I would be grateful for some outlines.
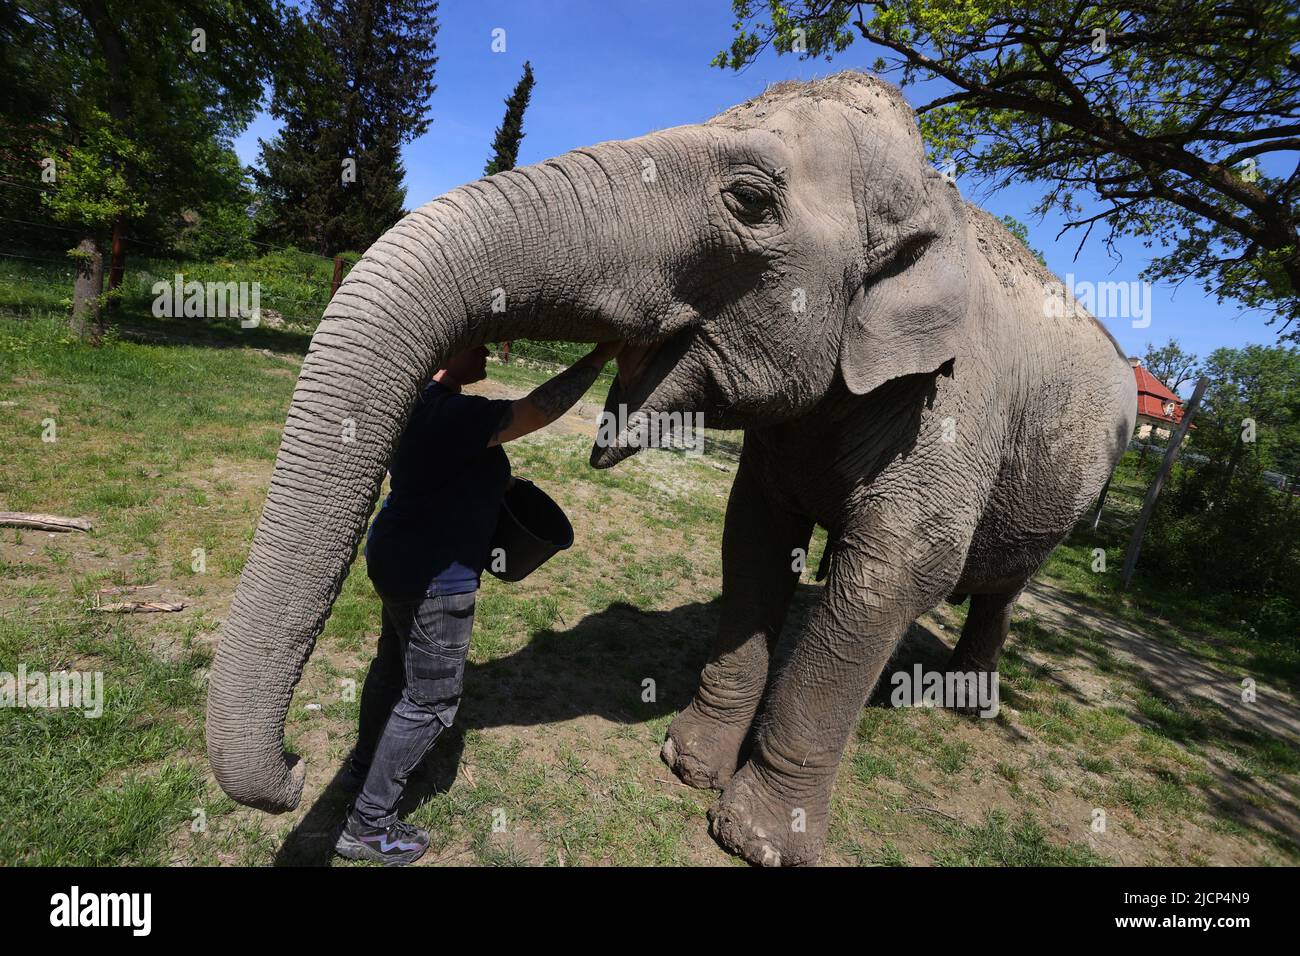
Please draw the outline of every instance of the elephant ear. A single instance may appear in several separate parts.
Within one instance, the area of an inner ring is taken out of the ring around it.
[[[839,354],[839,365],[844,382],[853,394],[864,395],[890,380],[912,374],[933,372],[946,366],[948,374],[969,321],[969,257],[965,217],[958,191],[930,169],[925,180],[924,222],[911,224],[905,239],[891,251],[890,256],[867,275],[851,299]]]

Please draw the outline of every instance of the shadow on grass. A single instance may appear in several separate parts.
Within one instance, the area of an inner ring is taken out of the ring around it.
[[[321,793],[303,818],[288,836],[276,854],[274,862],[275,866],[328,866],[334,858],[333,847],[349,807],[357,793],[357,785],[347,773],[344,764]],[[400,817],[405,818],[434,794],[446,792],[455,780],[464,748],[464,730],[457,725],[443,733],[425,761],[412,773],[398,810]]]
[[[110,322],[122,339],[154,345],[216,348],[261,349],[287,354],[305,355],[313,333],[309,330],[293,328],[273,328],[263,325],[253,328],[241,328],[237,320],[212,321],[204,319],[155,318],[148,311],[131,310],[112,317]]]
[[[510,655],[466,667],[465,694],[454,727],[445,733],[408,783],[399,812],[403,817],[435,795],[446,792],[455,780],[463,753],[466,730],[553,724],[592,714],[620,724],[638,724],[679,711],[691,699],[717,625],[721,599],[708,602],[689,603],[668,611],[643,611],[623,602],[614,603],[562,633],[546,628],[536,631],[528,643]],[[276,865],[329,865],[336,833],[354,794],[341,770],[317,799],[277,853]],[[643,702],[643,680],[655,680],[655,701]]]
[[[466,730],[554,725],[591,714],[624,725],[641,724],[679,712],[693,695],[718,623],[721,601],[687,603],[667,611],[644,611],[624,602],[613,603],[562,633],[546,627],[535,631],[527,644],[511,654],[466,667],[466,695],[455,727],[447,732],[409,782],[399,813],[404,816],[452,786],[460,769]],[[319,796],[276,855],[277,865],[329,865],[337,829],[354,794],[340,772]],[[920,624],[912,624],[884,671],[867,706],[888,707],[892,674],[909,671],[918,663],[927,671],[944,671],[952,648]],[[1278,843],[1289,822],[1255,803],[1265,794],[1237,779],[1235,787],[1217,788],[1206,796],[1217,805],[1217,813]],[[1157,732],[1182,744],[1210,738],[1242,748],[1260,744],[1225,726],[1210,727],[1199,715],[1168,713],[1152,706],[1130,716],[1138,723],[1165,725]],[[809,609],[821,592],[820,585],[800,584],[776,656],[777,668],[787,657]],[[655,700],[647,702],[642,699],[645,679],[655,681]],[[1154,665],[1170,667],[1168,648],[1147,648],[1161,657]],[[1075,687],[1062,688],[1083,706],[1093,706]],[[1017,728],[1002,725],[1002,730],[1021,741],[1026,737]],[[1215,776],[1229,772],[1216,760]]]
[[[1200,754],[1206,761],[1210,778],[1193,781],[1214,816],[1253,833],[1294,856],[1300,853],[1296,835],[1300,832],[1300,816],[1294,808],[1298,793],[1295,775],[1300,772],[1300,752],[1296,749],[1294,737],[1278,736],[1268,730],[1243,724],[1238,714],[1218,703],[1184,695],[1181,700],[1170,697],[1148,677],[1138,681],[1142,691],[1131,719],[1173,744]],[[1289,805],[1280,802],[1264,781],[1282,791],[1294,801]]]

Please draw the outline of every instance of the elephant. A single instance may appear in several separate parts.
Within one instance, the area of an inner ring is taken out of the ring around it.
[[[927,163],[914,114],[897,88],[869,74],[851,71],[808,82],[785,81],[705,122],[580,149],[461,186],[406,215],[367,251],[338,289],[310,343],[292,399],[266,500],[210,672],[206,733],[211,766],[221,787],[238,802],[272,811],[292,809],[300,799],[305,765],[282,747],[291,694],[346,575],[419,386],[446,357],[462,348],[509,338],[625,343],[605,412],[701,413],[712,427],[744,430],[744,442],[725,516],[720,624],[693,700],[671,722],[661,756],[684,783],[721,791],[709,814],[711,833],[725,848],[759,864],[813,864],[824,847],[832,788],[843,749],[884,667],[911,621],[946,599],[971,601],[949,670],[995,672],[1016,597],[1097,496],[1126,447],[1136,414],[1135,376],[1114,337],[1071,298],[1020,241]],[[829,539],[820,596],[780,669],[770,662],[816,524]],[[626,431],[592,448],[591,465],[609,469],[640,447]]]

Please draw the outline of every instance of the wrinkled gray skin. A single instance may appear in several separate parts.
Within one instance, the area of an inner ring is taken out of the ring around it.
[[[835,770],[861,708],[909,623],[948,595],[970,595],[973,604],[950,667],[964,671],[995,669],[1016,595],[1104,484],[1132,431],[1136,400],[1132,371],[1105,329],[1071,303],[1064,316],[1046,315],[1044,285],[1053,279],[999,224],[972,207],[926,163],[912,113],[893,86],[849,72],[809,84],[782,84],[708,122],[588,148],[462,186],[408,215],[369,250],[335,295],[311,344],[290,408],[270,489],[211,674],[207,731],[211,763],[223,790],[242,803],[279,812],[298,804],[305,767],[282,748],[285,717],[296,682],[345,577],[418,386],[442,360],[459,349],[495,339],[629,340],[608,405],[651,411],[704,411],[711,425],[744,428],[747,437],[725,520],[722,624],[695,698],[671,725],[663,756],[683,782],[722,790],[709,818],[717,840],[754,863],[808,863],[821,852]],[[824,591],[786,665],[767,689],[770,654],[797,580],[794,553],[807,547],[814,522],[836,543]],[[595,467],[609,467],[636,450],[623,443],[592,452]]]

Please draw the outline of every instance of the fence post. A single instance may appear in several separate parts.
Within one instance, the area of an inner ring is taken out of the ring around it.
[[[1209,380],[1202,376],[1197,382],[1193,394],[1186,407],[1180,423],[1171,438],[1161,467],[1148,491],[1138,519],[1135,525],[1126,556],[1121,579],[1121,589],[1127,589],[1132,578],[1139,555],[1142,541],[1162,487],[1180,453],[1182,444]]]
[[[1111,477],[1107,479],[1098,497],[1096,512],[1092,526],[1094,532],[1098,528],[1110,485],[1113,478],[1113,472]]]
[[[510,358],[510,352],[511,340],[505,340],[502,344],[502,351],[503,361],[505,364],[509,364]]]
[[[341,283],[343,275],[343,259],[341,255],[335,255],[333,263],[333,277],[332,275],[330,298],[332,299],[334,295],[337,291]]]

